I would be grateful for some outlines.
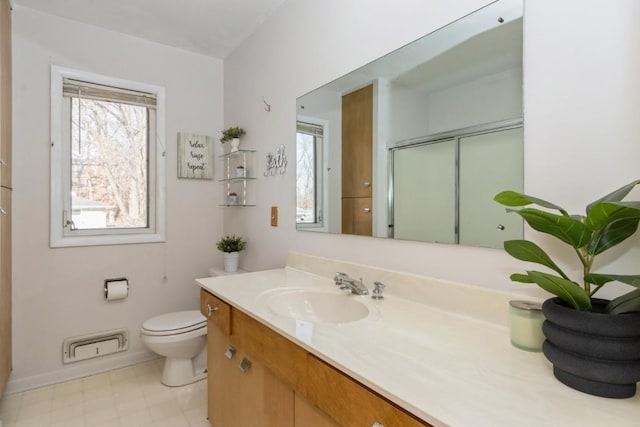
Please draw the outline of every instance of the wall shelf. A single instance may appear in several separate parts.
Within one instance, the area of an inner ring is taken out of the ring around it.
[[[224,199],[221,206],[230,207],[247,207],[256,206],[255,201],[255,186],[256,176],[254,167],[255,162],[253,157],[256,151],[254,150],[238,150],[238,151],[226,153],[217,157],[224,165],[223,177],[219,181],[226,185],[226,190],[224,194]],[[235,201],[230,198],[231,194],[235,194]]]
[[[248,181],[254,180],[257,178],[253,177],[234,177],[226,179],[221,179],[220,182],[231,182],[229,183]]]

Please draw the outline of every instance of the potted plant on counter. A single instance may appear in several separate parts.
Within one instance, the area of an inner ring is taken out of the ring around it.
[[[229,141],[231,142],[231,152],[235,152],[239,150],[240,138],[246,134],[245,130],[236,125],[235,127],[231,127],[226,129],[222,131],[222,137],[220,140],[221,143],[224,144]]]
[[[571,247],[578,260],[578,265],[582,273],[580,278],[571,279],[541,247],[529,240],[512,240],[503,242],[505,251],[518,260],[540,264],[552,272],[529,270],[522,274],[512,274],[510,278],[515,282],[534,283],[557,297],[545,301],[542,308],[546,319],[542,327],[546,339],[543,346],[544,355],[552,362],[555,377],[563,383],[577,390],[599,396],[615,398],[627,398],[636,394],[636,384],[640,379],[640,289],[633,290],[610,301],[592,297],[608,282],[620,282],[635,288],[640,288],[640,275],[626,275],[592,272],[596,257],[635,234],[640,220],[640,201],[622,201],[640,181],[636,180],[593,202],[586,207],[586,215],[571,215],[562,207],[538,198],[511,191],[504,191],[495,196],[494,201],[514,209],[506,209],[521,216],[533,230],[553,236]],[[545,210],[534,208],[527,205],[537,205]]]
[[[235,235],[229,235],[220,239],[216,244],[217,249],[223,252],[224,270],[226,272],[236,272],[238,268],[239,252],[245,249],[247,243],[242,238]]]

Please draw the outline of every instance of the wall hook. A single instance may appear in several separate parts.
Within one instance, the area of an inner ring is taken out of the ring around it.
[[[262,100],[265,106],[265,108],[264,106],[265,111],[270,112],[271,110],[271,104],[267,103],[265,99],[264,98],[263,96]]]

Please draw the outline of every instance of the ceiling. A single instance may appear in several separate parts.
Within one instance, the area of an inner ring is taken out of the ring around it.
[[[33,9],[58,16],[163,44],[217,58],[224,58],[254,32],[285,0],[53,0],[12,0],[14,5]]]

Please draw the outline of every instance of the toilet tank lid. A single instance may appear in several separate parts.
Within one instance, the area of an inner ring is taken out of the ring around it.
[[[197,310],[191,310],[187,311],[183,311],[168,313],[151,318],[144,322],[142,328],[150,331],[170,331],[182,329],[203,324],[201,325],[206,325],[206,318]]]

